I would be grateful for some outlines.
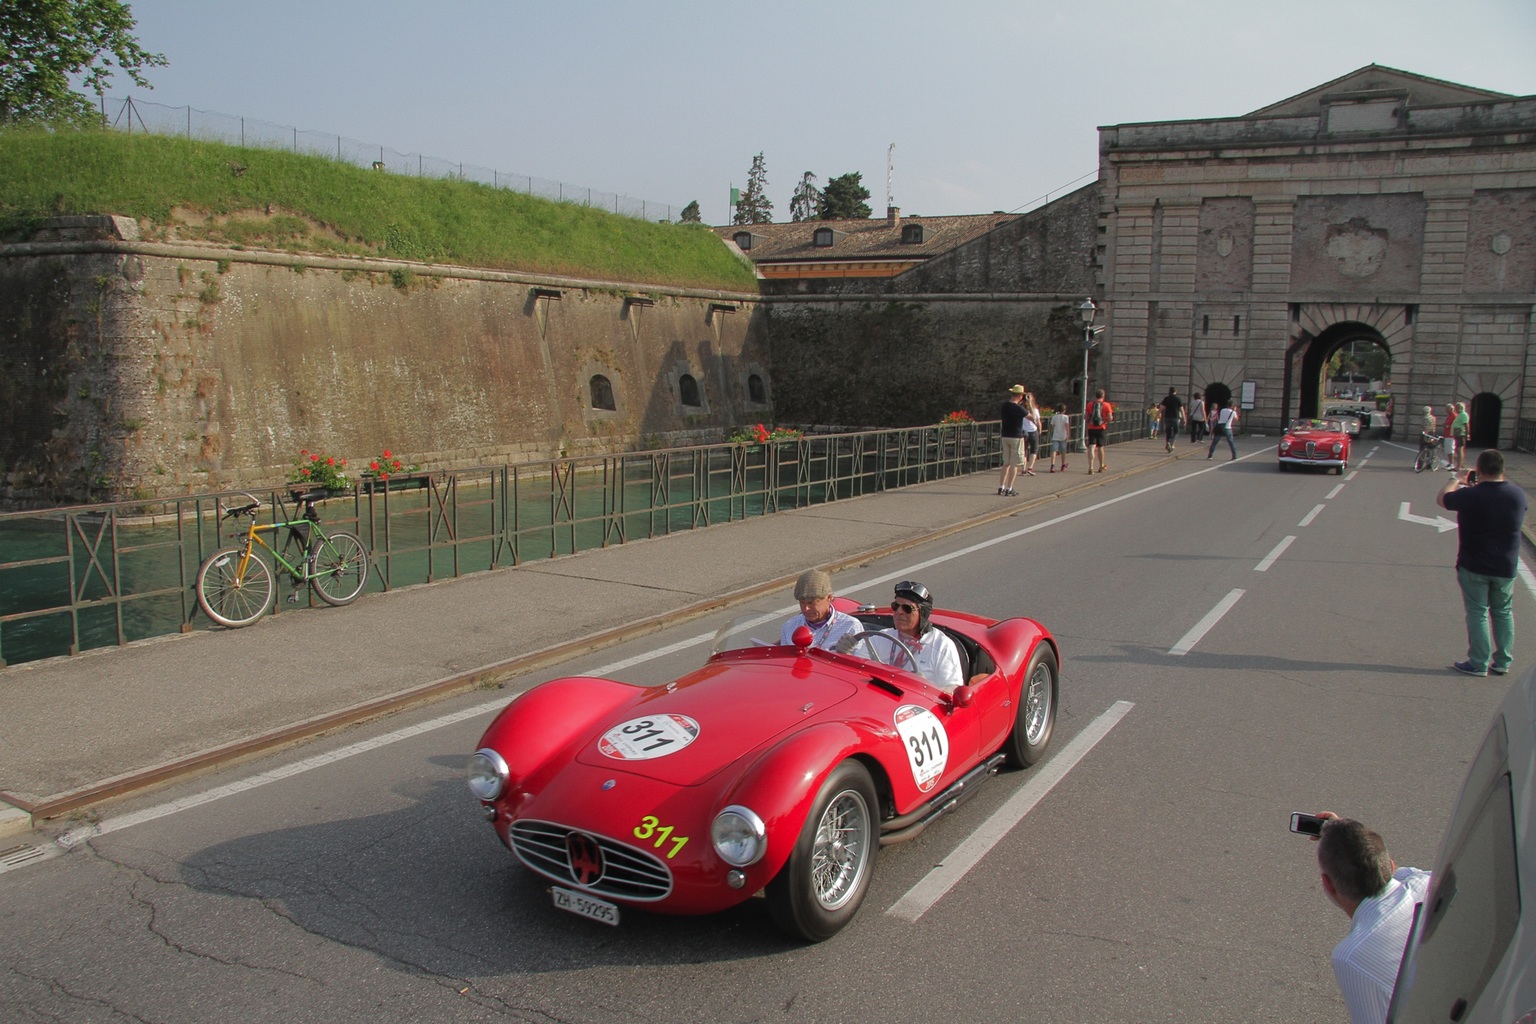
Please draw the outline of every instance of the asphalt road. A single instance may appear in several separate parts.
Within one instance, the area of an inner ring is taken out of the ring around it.
[[[553,910],[544,884],[517,867],[483,822],[462,781],[462,766],[495,706],[517,689],[556,675],[596,671],[639,682],[663,681],[701,662],[714,621],[694,622],[514,683],[413,711],[110,809],[94,834],[62,834],[69,852],[0,875],[0,1019],[7,1021],[565,1021],[1345,1021],[1327,958],[1348,922],[1320,893],[1311,845],[1286,831],[1290,811],[1331,809],[1377,826],[1401,864],[1429,864],[1465,767],[1506,687],[1504,680],[1463,678],[1447,668],[1466,647],[1453,571],[1455,535],[1400,515],[1433,516],[1437,477],[1413,475],[1410,450],[1367,441],[1348,477],[1275,472],[1271,444],[1252,439],[1241,462],[1185,460],[839,575],[841,594],[883,601],[894,579],[919,577],[943,604],[994,616],[1031,614],[1057,633],[1064,651],[1061,710],[1051,760],[1027,772],[1006,772],[916,841],[882,851],[861,916],[832,941],[809,947],[780,938],[757,902],[715,917],[682,920],[629,912],[616,930]],[[972,869],[942,883],[929,873],[1009,810],[1009,800],[1089,733],[1103,734]],[[1518,628],[1528,636],[1534,592],[1523,582],[1517,597]],[[897,911],[938,888],[920,914]]]

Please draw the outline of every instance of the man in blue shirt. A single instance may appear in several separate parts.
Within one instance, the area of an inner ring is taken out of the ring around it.
[[[1504,479],[1504,457],[1498,450],[1485,450],[1478,456],[1475,473],[1453,475],[1436,499],[1441,507],[1457,513],[1459,542],[1456,567],[1465,609],[1469,646],[1466,660],[1452,664],[1456,670],[1473,676],[1505,675],[1511,666],[1514,629],[1513,596],[1523,520],[1528,506],[1524,490]]]

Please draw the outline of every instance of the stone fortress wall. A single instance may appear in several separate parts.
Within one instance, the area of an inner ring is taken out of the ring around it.
[[[0,498],[23,502],[141,498],[281,484],[302,447],[336,453],[358,470],[387,447],[432,470],[498,464],[719,439],[729,425],[773,419],[773,385],[765,343],[750,308],[757,296],[349,259],[140,243],[132,219],[60,218],[30,241],[0,250],[0,465]],[[611,404],[591,391],[598,375],[609,381]]]

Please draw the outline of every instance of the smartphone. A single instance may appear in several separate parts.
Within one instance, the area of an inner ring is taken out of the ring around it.
[[[1295,812],[1291,815],[1290,824],[1290,832],[1312,837],[1318,837],[1326,820],[1314,814]]]
[[[1467,485],[1475,485],[1477,481],[1477,475],[1475,471],[1469,471],[1466,478]]]

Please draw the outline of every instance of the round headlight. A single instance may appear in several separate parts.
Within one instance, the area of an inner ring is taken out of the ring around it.
[[[494,749],[483,748],[474,753],[470,758],[467,773],[467,781],[472,794],[479,800],[488,802],[497,798],[503,790],[509,778],[509,769],[504,759]]]
[[[1335,442],[1332,446],[1332,450],[1335,455],[1340,454],[1342,451],[1343,446],[1341,442]]]
[[[715,850],[722,860],[736,867],[745,867],[758,861],[766,851],[766,829],[760,817],[750,809],[737,805],[731,805],[719,812],[711,825],[711,839]]]

